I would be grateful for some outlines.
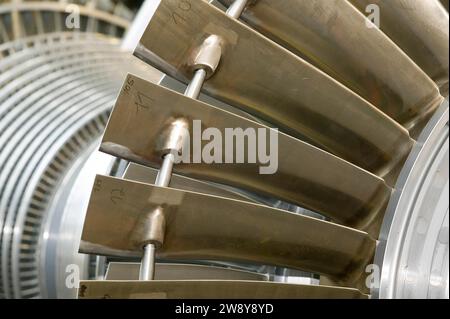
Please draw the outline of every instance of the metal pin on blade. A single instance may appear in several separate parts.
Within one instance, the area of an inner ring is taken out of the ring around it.
[[[154,280],[155,259],[156,249],[155,244],[151,243],[144,246],[144,254],[141,263],[139,276],[139,280]],[[203,85],[207,77],[207,71],[201,67],[196,70],[192,79],[185,91],[184,95],[193,99],[197,99],[200,94]],[[173,154],[171,153],[165,155],[163,161],[160,171],[158,173],[155,183],[156,186],[165,187],[169,186],[175,158]],[[229,16],[235,19],[238,19],[247,4],[248,0],[236,0],[229,8],[226,13]]]

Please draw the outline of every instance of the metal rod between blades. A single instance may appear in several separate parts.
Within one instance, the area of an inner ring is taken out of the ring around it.
[[[155,271],[155,258],[156,248],[154,244],[147,244],[144,248],[144,255],[141,262],[139,280],[153,280]],[[162,165],[155,182],[155,186],[167,187],[169,186],[173,168],[174,160],[174,155],[170,153],[166,155],[165,154]],[[205,81],[207,74],[206,70],[202,69],[196,70],[192,79],[185,91],[184,95],[193,99],[197,99],[200,95],[201,89]],[[228,9],[226,14],[234,19],[238,19],[248,3],[248,0],[235,0],[233,4]]]
[[[147,244],[144,248],[144,254],[141,263],[139,276],[139,280],[153,280],[155,272],[156,248],[154,244]],[[158,173],[155,183],[156,186],[164,187],[168,187],[170,183],[175,158],[173,154],[170,153],[165,155],[163,161],[160,171]],[[200,93],[203,84],[206,78],[206,71],[202,69],[198,69],[195,73],[193,78],[187,88],[184,95],[193,99],[197,99]]]
[[[168,154],[164,156],[164,157],[162,165],[158,173],[155,183],[156,186],[164,187],[168,187],[170,183],[174,161],[175,158],[173,154]]]
[[[248,2],[248,0],[236,0],[231,4],[226,12],[227,15],[235,19],[237,19],[240,17]]]
[[[205,70],[203,69],[197,69],[193,77],[184,94],[186,96],[195,99],[197,99],[199,95],[207,74]]]
[[[154,244],[147,244],[144,248],[144,254],[141,263],[139,276],[139,280],[143,280],[145,281],[152,280],[154,279],[155,269],[155,256],[156,248]]]

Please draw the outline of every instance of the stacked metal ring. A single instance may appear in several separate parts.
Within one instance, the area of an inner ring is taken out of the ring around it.
[[[21,2],[13,1],[0,4],[0,138],[1,142],[0,189],[0,298],[57,297],[56,274],[52,273],[57,267],[56,249],[63,252],[58,258],[80,258],[72,255],[74,251],[55,246],[53,240],[63,241],[61,230],[64,210],[60,204],[65,202],[76,177],[90,157],[103,130],[110,110],[127,71],[133,70],[129,55],[121,50],[119,38],[123,35],[133,14],[124,6],[117,8],[110,2],[109,12],[105,8],[97,9],[91,4],[79,5],[81,28],[72,32],[65,25],[67,2]]]

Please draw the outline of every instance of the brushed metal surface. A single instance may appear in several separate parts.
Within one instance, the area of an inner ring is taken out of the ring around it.
[[[330,217],[333,221],[370,232],[375,239],[391,190],[382,179],[349,163],[319,149],[285,134],[278,133],[278,169],[274,175],[260,175],[258,163],[230,164],[222,163],[182,163],[174,166],[174,172],[193,178],[210,181],[248,190],[256,193],[281,199]],[[265,126],[198,101],[190,99],[172,91],[129,75],[125,83],[133,83],[131,87],[126,84],[119,96],[106,129],[100,149],[105,152],[142,164],[159,168],[161,164],[161,155],[158,151],[158,146],[167,126],[175,118],[183,117],[191,121],[195,119],[202,121],[202,128],[213,127],[223,133],[226,128],[259,129]],[[140,95],[145,92],[145,104],[142,108],[143,99]],[[208,141],[202,141],[204,146]]]
[[[308,299],[330,298],[339,299],[367,299],[368,296],[361,293],[355,289],[321,286],[302,285],[268,282],[246,281],[81,281],[78,295],[80,299],[195,299],[297,299],[301,298]]]
[[[320,147],[372,172],[383,174],[389,171],[392,157],[402,159],[409,150],[412,143],[405,129],[359,96],[310,64],[236,20],[226,16],[223,12],[203,1],[162,0],[143,36],[135,54],[164,72],[186,83],[192,78],[191,66],[196,50],[209,35],[215,34],[223,38],[222,59],[216,72],[205,84],[202,90],[212,96],[242,109],[273,124],[293,136],[304,137]]]
[[[408,128],[437,107],[441,99],[437,86],[409,57],[378,28],[369,28],[366,24],[367,18],[347,1],[335,0],[302,1],[294,0],[275,1],[269,0],[259,0],[247,7],[241,18],[255,29],[313,64],[355,92],[394,119]],[[232,0],[220,0],[228,6]]]
[[[261,205],[209,195],[166,188],[104,176],[97,176],[89,204],[81,239],[80,252],[104,255],[129,256],[139,256],[143,254],[138,239],[147,234],[140,234],[136,227],[139,218],[159,206],[163,207],[166,224],[164,243],[157,253],[160,258],[219,260],[240,261],[274,265],[302,270],[330,276],[339,283],[347,285],[357,285],[366,266],[372,259],[376,243],[366,233],[328,222]]]
[[[201,265],[189,264],[167,263],[155,263],[155,276],[154,280],[243,280],[266,281],[268,280],[268,275],[253,272],[222,267]],[[140,263],[118,262],[109,262],[106,274],[106,280],[138,280],[139,278]]]
[[[176,174],[172,174],[169,187],[183,190],[199,192],[217,196],[225,197],[234,199],[245,200],[252,202],[256,200],[239,190],[236,190],[226,186],[191,178]],[[151,183],[155,181],[158,173],[157,169],[150,167],[141,165],[131,162],[128,166],[123,177],[124,179],[136,181],[144,183]]]
[[[385,33],[418,65],[435,81],[440,88],[443,95],[448,97],[449,75],[449,17],[448,13],[438,0],[411,0],[393,1],[371,0],[349,0],[364,13],[368,4],[372,4],[377,5],[380,9],[380,15],[381,19],[380,28]],[[398,66],[393,66],[396,70]]]
[[[371,293],[374,298],[389,299],[399,299],[448,298],[448,257],[449,246],[448,235],[449,221],[448,217],[449,203],[449,104],[447,99],[441,106],[427,125],[403,168],[388,207],[378,241],[374,263],[381,269],[379,285],[372,287]]]

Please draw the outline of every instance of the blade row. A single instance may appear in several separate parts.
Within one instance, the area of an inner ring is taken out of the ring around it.
[[[369,171],[383,175],[397,163],[409,152],[412,142],[406,130],[372,105],[348,89],[307,62],[220,11],[204,1],[190,1],[184,10],[180,9],[178,0],[163,0],[155,13],[143,36],[135,54],[171,76],[185,82],[192,77],[190,62],[196,54],[196,50],[207,36],[216,35],[223,39],[222,48],[222,56],[218,70],[204,85],[204,91],[208,94],[265,120],[294,136],[302,138]]]
[[[410,136],[442,100],[437,84],[445,91],[445,71],[448,83],[448,64],[440,57],[446,45],[435,45],[440,38],[449,35],[442,31],[426,41],[418,27],[445,24],[445,17],[435,7],[437,0],[423,8],[427,19],[436,18],[435,23],[423,22],[416,12],[406,14],[394,5],[376,2],[382,10],[383,22],[380,29],[372,26],[361,12],[367,5],[364,0],[344,1],[252,1],[241,17],[248,26],[228,16],[205,1],[162,0],[134,54],[177,80],[187,83],[193,76],[193,63],[204,40],[212,35],[220,37],[221,60],[217,70],[203,85],[205,93],[280,129],[276,136],[276,168],[273,174],[260,174],[265,162],[230,163],[225,160],[230,151],[225,144],[213,149],[214,161],[207,163],[190,154],[174,166],[175,176],[167,189],[135,181],[154,178],[154,171],[131,165],[126,177],[134,181],[98,176],[93,189],[82,237],[80,252],[122,256],[141,256],[147,229],[139,226],[156,208],[163,211],[166,232],[163,245],[157,252],[160,258],[191,260],[213,260],[254,263],[297,269],[323,275],[336,284],[365,290],[362,275],[373,257],[375,243],[391,191],[384,178],[391,183],[414,143]],[[167,132],[181,122],[186,123],[190,139],[182,150],[209,147],[212,138],[195,140],[196,130],[214,129],[218,136],[225,136],[228,128],[239,128],[243,131],[274,131],[270,127],[147,82],[133,75],[128,75],[109,121],[101,146],[102,151],[153,168],[161,167]],[[79,297],[99,298],[142,297],[171,298],[211,296],[220,297],[365,297],[358,290],[242,281],[180,281],[125,282],[84,282]],[[249,198],[233,189],[240,189],[301,206],[328,217],[332,223],[249,202]],[[390,20],[397,13],[403,19],[412,18],[395,31]],[[435,47],[429,64],[423,63],[428,47]],[[403,44],[398,38],[412,30],[413,35]],[[426,45],[414,50],[415,36]],[[220,0],[227,6],[232,1]],[[265,135],[266,145],[272,140]]]
[[[161,187],[98,175],[94,186],[83,231],[80,252],[122,256],[140,256],[142,252],[141,242],[146,235],[138,226],[138,221],[161,204],[165,213],[166,232],[163,245],[158,251],[158,257],[186,260],[192,259],[241,261],[283,266],[327,275],[337,281],[347,285],[357,285],[360,275],[373,256],[375,241],[365,233],[317,219],[295,214],[261,205],[204,194]]]
[[[369,231],[376,237],[384,208],[390,196],[391,190],[381,179],[351,164],[306,143],[282,133],[277,133],[278,149],[271,150],[277,154],[277,170],[272,174],[260,174],[261,166],[269,165],[264,163],[227,164],[224,158],[227,152],[225,143],[220,147],[221,157],[219,163],[195,163],[192,153],[188,163],[181,163],[174,166],[175,172],[197,179],[206,180],[252,191],[284,200],[323,214],[342,224]],[[201,120],[202,129],[215,128],[224,136],[227,128],[251,129],[256,132],[260,129],[271,130],[265,126],[184,96],[175,92],[145,81],[130,74],[119,96],[105,132],[100,149],[104,152],[146,165],[157,167],[161,166],[161,155],[160,142],[170,124],[182,118],[188,120],[191,139],[190,143],[195,144],[192,120]],[[209,141],[202,141],[202,150]]]
[[[393,29],[399,30],[397,18],[410,10],[403,10],[403,6],[398,6],[399,1],[358,1],[363,12],[373,3],[382,4],[382,31],[369,22],[350,2],[338,0],[300,1],[292,0],[282,1],[258,0],[246,8],[241,18],[256,30],[303,58],[346,86],[396,121],[408,127],[412,127],[419,120],[437,107],[441,98],[436,86],[424,72],[383,32],[389,18],[393,18]],[[439,17],[438,32],[431,33],[441,38],[429,40],[430,45],[439,52],[439,71],[432,70],[441,76],[448,79],[448,44],[442,39],[448,29],[448,17],[444,19],[442,12],[430,12],[430,9],[438,4],[438,0],[432,0],[420,5],[424,9],[415,12],[426,25],[413,24],[421,33],[429,35],[429,25],[437,22],[432,17]],[[413,56],[415,61],[430,61],[428,51],[424,50]],[[417,19],[409,19],[401,26],[408,26],[417,21]],[[221,0],[225,5],[231,4],[232,0]],[[428,14],[425,21],[422,16],[425,10]],[[391,10],[392,6],[397,7],[397,11]],[[402,39],[407,38],[402,31]],[[433,63],[438,64],[432,58]]]
[[[357,8],[364,12],[368,5],[372,4],[379,7],[382,20],[380,27],[383,32],[391,39],[424,71],[433,79],[440,88],[443,96],[448,96],[449,66],[449,19],[448,12],[441,4],[439,0],[429,0],[425,1],[409,0],[398,1],[362,0],[350,0]],[[446,0],[446,6],[448,10],[448,0]],[[413,89],[409,92],[414,94]]]

